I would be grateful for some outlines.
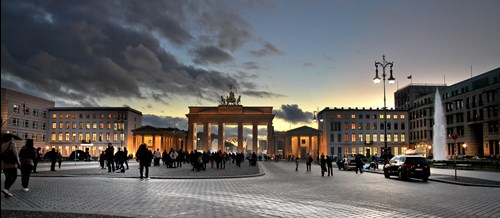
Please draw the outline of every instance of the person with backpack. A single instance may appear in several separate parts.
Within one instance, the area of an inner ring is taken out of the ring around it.
[[[12,134],[4,134],[1,138],[1,151],[2,163],[1,167],[3,171],[5,176],[4,189],[2,189],[2,193],[4,193],[5,197],[12,197],[13,195],[9,190],[12,185],[13,185],[17,178],[17,168],[21,168],[21,164],[18,157],[18,153],[14,142],[12,142],[13,136]]]

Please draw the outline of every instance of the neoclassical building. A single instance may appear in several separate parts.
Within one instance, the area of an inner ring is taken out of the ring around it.
[[[278,154],[283,155],[283,157],[294,156],[294,157],[305,158],[307,154],[311,154],[315,158],[319,155],[323,154],[328,155],[327,151],[325,146],[321,146],[322,131],[306,126],[301,127],[284,132],[274,132],[274,139],[277,152],[275,153]]]
[[[259,125],[263,125],[267,127],[267,140],[268,144],[273,144],[272,140],[273,130],[273,119],[275,115],[272,112],[272,107],[247,107],[241,105],[241,96],[236,98],[232,89],[232,85],[229,85],[230,90],[229,95],[225,98],[221,95],[221,104],[215,107],[209,107],[195,106],[189,107],[189,113],[186,115],[188,119],[187,151],[192,151],[193,149],[200,148],[197,143],[203,144],[202,149],[205,151],[210,150],[209,145],[211,145],[211,125],[217,125],[218,150],[225,150],[224,147],[225,138],[224,134],[226,125],[237,125],[237,144],[239,152],[244,152],[243,147],[244,136],[243,131],[244,126],[248,125],[252,126],[252,151],[257,152],[257,147],[259,139],[258,134],[258,129]],[[203,134],[202,141],[198,140],[197,134],[198,132],[198,125],[203,125]],[[267,152],[272,155],[275,151],[273,146],[270,146]]]
[[[159,128],[146,125],[133,130],[133,146],[134,150],[130,152],[135,154],[139,146],[139,145],[145,143],[149,149],[153,151],[160,150],[162,153],[165,149],[167,152],[172,148],[177,151],[181,150],[185,151],[185,143],[187,140],[187,131],[178,130],[177,128]]]

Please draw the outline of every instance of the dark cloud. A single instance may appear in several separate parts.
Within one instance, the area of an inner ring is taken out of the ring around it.
[[[313,113],[304,111],[298,107],[299,106],[295,104],[287,105],[282,105],[280,109],[276,109],[273,111],[276,116],[276,118],[282,119],[288,122],[293,123],[310,123],[313,118]]]
[[[250,51],[250,54],[256,57],[260,57],[274,55],[280,55],[284,54],[283,52],[278,49],[272,44],[268,42],[266,42],[265,44],[264,42],[263,48],[258,50],[254,50]]]
[[[194,55],[195,53],[193,62],[197,64],[206,64],[211,63],[218,64],[231,61],[233,60],[233,57],[228,53],[214,46],[204,46],[196,49],[193,51]]]
[[[255,79],[246,79],[242,85],[235,75],[218,71],[210,71],[178,61],[185,58],[179,58],[166,48],[172,46],[182,51],[195,51],[192,58],[197,63],[225,63],[232,60],[232,56],[226,50],[233,51],[242,47],[252,37],[252,26],[237,15],[227,11],[221,11],[210,2],[186,1],[151,1],[147,3],[140,3],[133,1],[99,1],[95,0],[83,1],[70,0],[64,1],[20,1],[1,1],[1,65],[2,87],[15,88],[20,91],[35,90],[63,105],[102,106],[106,98],[126,99],[130,101],[137,99],[149,99],[166,104],[172,99],[177,97],[197,99],[209,99],[227,90],[227,84],[234,84],[256,97],[277,95],[256,89]],[[195,41],[205,37],[210,41]]]
[[[258,66],[256,62],[250,61],[252,62],[247,62],[243,63],[243,65],[244,69],[249,70],[253,70],[261,68]]]
[[[142,124],[143,126],[148,125],[160,128],[169,128],[169,127],[173,128],[177,128],[181,130],[187,130],[188,125],[186,124],[188,123],[187,118],[174,117],[168,116],[160,116],[149,114],[144,114],[142,118]]]

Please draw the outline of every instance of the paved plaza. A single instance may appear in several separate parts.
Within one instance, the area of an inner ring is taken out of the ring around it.
[[[129,170],[124,173],[109,173],[99,167],[97,162],[83,163],[64,162],[61,170],[54,172],[48,171],[48,165],[44,164],[40,167],[40,173],[33,175],[30,181],[30,192],[22,192],[20,176],[11,189],[14,196],[10,198],[1,197],[1,217],[307,217],[335,217],[339,216],[362,217],[500,217],[500,174],[463,170],[457,171],[462,183],[444,183],[455,171],[444,169],[432,169],[433,174],[427,183],[418,180],[400,181],[395,178],[387,179],[377,171],[357,174],[353,171],[341,171],[334,169],[334,177],[321,177],[318,165],[313,165],[312,172],[306,172],[303,162],[299,167],[299,171],[295,171],[295,163],[286,161],[277,162],[269,161],[260,161],[257,167],[250,167],[246,161],[240,169],[229,163],[223,171],[208,167],[206,171],[194,172],[188,167],[169,169],[162,167],[151,167],[150,180],[140,180],[136,162],[131,162]],[[483,181],[485,185],[467,186],[465,178],[472,178]],[[2,185],[5,178],[2,174]]]

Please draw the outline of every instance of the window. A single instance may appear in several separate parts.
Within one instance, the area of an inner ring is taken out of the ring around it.
[[[76,129],[77,127],[77,126],[76,122],[73,122],[72,125],[72,129]]]
[[[387,116],[387,119],[391,119],[391,115],[389,113]]]
[[[37,109],[33,109],[33,116],[38,117],[39,115],[39,110]]]
[[[51,133],[51,139],[52,141],[56,141],[56,133]]]
[[[38,127],[38,122],[33,122],[32,125],[33,129],[37,129]]]
[[[72,114],[72,118],[75,119],[77,119],[77,114]]]
[[[334,134],[330,134],[330,142],[334,142]]]
[[[380,142],[385,142],[385,139],[384,134],[380,134]]]
[[[92,128],[95,129],[97,129],[97,122],[93,122]]]
[[[105,117],[105,115],[101,113],[100,116],[101,119],[104,119]]]
[[[19,106],[19,105],[14,104],[13,107],[13,113],[19,113],[20,110],[18,109],[20,109]]]
[[[71,126],[70,122],[66,122],[66,129],[70,129],[70,124]]]
[[[79,122],[79,129],[83,129],[83,122]]]
[[[348,142],[349,140],[348,134],[346,133],[345,132],[343,139],[344,137],[344,142]]]
[[[384,115],[382,114],[380,114],[379,117],[380,119],[384,119]]]
[[[351,123],[351,129],[354,130],[356,129],[356,123],[352,122],[354,123]]]
[[[367,143],[371,143],[371,135],[370,134],[366,134],[365,136],[366,140]]]
[[[401,134],[401,142],[405,142],[406,140],[405,134],[403,134],[405,133]]]
[[[93,118],[96,119],[97,119],[97,114],[93,114]]]
[[[59,119],[63,119],[64,117],[64,115],[63,114],[59,114]]]
[[[392,134],[387,134],[387,142],[391,142],[392,140]]]
[[[65,141],[70,141],[70,134],[69,133],[65,133]]]
[[[29,121],[28,120],[24,120],[24,126],[25,128],[29,128]]]
[[[71,141],[75,142],[76,140],[76,133],[72,133],[71,140]]]
[[[366,125],[366,130],[370,130],[370,126],[371,127],[369,122],[367,122]]]
[[[100,122],[99,124],[99,128],[102,129],[104,128],[104,122]]]
[[[403,114],[401,115],[400,116],[401,119],[405,119],[405,115]]]
[[[117,135],[117,133],[113,133],[113,141],[117,142],[116,141],[118,140]]]
[[[108,113],[108,119],[111,119],[112,118],[112,114],[110,113]]]
[[[358,126],[359,130],[362,130],[363,128],[363,123],[361,122],[360,121]]]
[[[106,123],[106,128],[109,129],[111,129],[111,123],[109,122]]]
[[[341,114],[338,114],[336,115],[337,119],[341,119]]]
[[[42,114],[42,118],[46,118],[47,116],[47,111],[43,111]]]
[[[46,130],[46,124],[44,123],[41,124],[41,129],[44,130]]]
[[[68,119],[72,117],[71,116],[68,112],[65,116],[67,120]]]
[[[397,115],[393,115],[394,120],[395,119],[398,119],[398,115],[396,114]]]
[[[13,118],[12,121],[13,126],[19,126],[19,122],[20,122],[18,118]]]
[[[29,107],[25,107],[24,112],[25,115],[29,115],[30,111],[30,108]]]
[[[99,141],[103,141],[103,134],[101,133],[99,133]]]
[[[356,119],[356,115],[354,114],[352,114],[351,117],[351,119]]]
[[[92,141],[97,141],[97,137],[96,133],[93,133],[92,136]]]
[[[378,135],[377,134],[373,134],[373,141],[376,142],[378,141],[378,136],[377,138]]]
[[[358,134],[359,142],[363,142],[363,134]]]
[[[84,134],[80,133],[78,135],[78,141],[80,141],[80,143],[83,139],[83,135]]]
[[[52,118],[55,119],[57,118],[57,114],[53,113],[55,114],[52,114]]]
[[[110,141],[110,133],[106,133],[106,141]]]
[[[344,130],[348,130],[349,129],[349,125],[348,122],[345,122],[344,125]]]
[[[56,129],[57,127],[57,123],[56,122],[52,122],[52,129]]]
[[[86,122],[86,129],[90,129],[90,122]]]
[[[63,133],[59,133],[58,136],[58,141],[63,141]]]
[[[356,134],[351,134],[351,142],[356,142]]]
[[[63,129],[64,125],[64,123],[63,122],[59,122],[59,129]]]

